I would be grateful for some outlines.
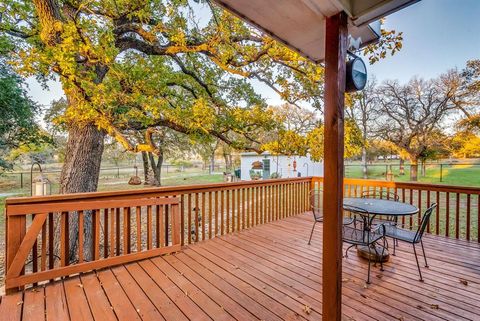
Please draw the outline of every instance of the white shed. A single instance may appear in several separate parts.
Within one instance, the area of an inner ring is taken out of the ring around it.
[[[282,179],[283,178],[314,176],[323,176],[323,162],[314,162],[307,156],[300,156],[272,155],[267,152],[260,154],[253,152],[241,153],[241,180],[251,180],[250,173],[254,162],[261,162],[263,166],[262,170],[255,170],[261,174],[263,179],[269,178],[274,173],[278,173]]]

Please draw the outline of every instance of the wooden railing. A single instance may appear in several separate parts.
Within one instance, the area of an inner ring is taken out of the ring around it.
[[[412,229],[416,228],[420,222],[423,212],[433,203],[437,203],[438,205],[427,229],[428,233],[459,239],[474,240],[480,242],[479,232],[480,220],[480,188],[442,185],[436,184],[412,183],[356,179],[344,179],[344,197],[360,197],[364,191],[382,191],[394,193],[398,195],[400,201],[412,204],[416,206],[420,209],[420,214],[413,217],[404,217],[401,222],[405,226]],[[323,178],[319,177],[313,177],[313,186],[320,189],[323,185]]]
[[[309,211],[309,191],[313,188],[323,188],[323,178],[319,177],[298,178],[153,188],[137,190],[56,195],[43,197],[11,198],[6,201],[7,226],[6,237],[6,289],[12,289],[73,274],[123,263],[179,250],[183,246],[220,235],[237,232],[254,226]],[[433,201],[439,204],[427,232],[444,236],[479,241],[479,229],[480,189],[476,188],[414,183],[403,183],[355,179],[344,179],[344,196],[361,196],[362,192],[368,190],[385,191],[397,193],[401,201],[417,205],[423,212]],[[402,219],[402,223],[411,228],[417,227],[422,215]],[[73,234],[78,243],[70,242]],[[82,224],[91,220],[92,224]]]
[[[307,211],[309,203],[308,196],[312,178],[296,178],[247,182],[153,188],[137,190],[70,194],[23,198],[11,198],[6,201],[7,226],[6,237],[7,254],[6,290],[11,290],[26,285],[123,263],[179,250],[182,245],[192,243],[230,233]],[[79,242],[71,244],[72,234]],[[83,224],[90,219],[93,224]]]
[[[126,200],[75,201],[69,200],[50,202],[45,197],[41,201],[24,204],[8,201],[6,209],[7,217],[6,243],[7,249],[6,289],[18,288],[24,285],[53,279],[64,276],[137,260],[180,250],[180,223],[179,198],[138,198]],[[164,220],[164,212],[172,212],[171,221]],[[73,234],[77,242],[69,241]],[[34,197],[23,201],[35,201]],[[168,241],[169,233],[172,241]],[[89,220],[91,224],[84,224]]]

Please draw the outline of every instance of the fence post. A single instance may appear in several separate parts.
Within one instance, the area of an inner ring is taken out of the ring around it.
[[[443,178],[443,164],[440,164],[440,182],[442,182]]]
[[[21,189],[23,189],[23,172],[20,172],[20,177]]]
[[[117,178],[120,178],[119,166],[118,168],[117,166]]]

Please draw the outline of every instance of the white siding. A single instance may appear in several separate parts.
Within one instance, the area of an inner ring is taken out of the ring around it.
[[[323,162],[314,162],[308,157],[297,157],[262,155],[249,153],[241,154],[241,180],[250,180],[250,170],[252,167],[252,163],[256,161],[261,161],[264,159],[270,159],[270,173],[279,172],[282,178],[286,178],[297,177],[299,172],[302,177],[311,176],[323,176]],[[293,170],[293,161],[296,160],[297,165],[295,173]]]

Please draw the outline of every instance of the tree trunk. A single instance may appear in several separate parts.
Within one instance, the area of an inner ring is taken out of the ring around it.
[[[144,184],[147,184],[148,182],[148,178],[149,162],[147,152],[143,151],[142,152],[142,161],[144,173]]]
[[[404,165],[405,161],[403,158],[400,158],[399,175],[405,175],[405,169]]]
[[[60,182],[60,193],[70,193],[93,192],[97,190],[104,144],[105,133],[97,128],[94,124],[86,124],[88,125],[71,127],[69,133],[66,149],[65,161],[61,171]],[[86,261],[91,260],[93,256],[92,217],[91,212],[85,210],[84,215],[84,257]],[[75,261],[77,257],[78,245],[78,215],[71,215],[69,221],[69,233],[70,261]]]
[[[422,160],[421,163],[421,176],[424,177],[426,176],[426,164],[425,160]]]
[[[150,161],[150,165],[153,171],[155,180],[154,185],[156,186],[160,186],[161,184],[161,168],[163,164],[163,153],[159,152],[161,153],[158,156],[158,160],[156,163],[153,153],[148,152],[148,154]]]
[[[418,160],[416,159],[411,159],[410,178],[411,181],[417,181],[418,179]]]
[[[363,177],[364,179],[368,179],[368,175],[367,158],[367,151],[365,147],[362,147],[362,159],[363,169],[362,167]]]
[[[210,158],[209,174],[212,174],[214,172],[215,168],[215,152],[213,152]]]

